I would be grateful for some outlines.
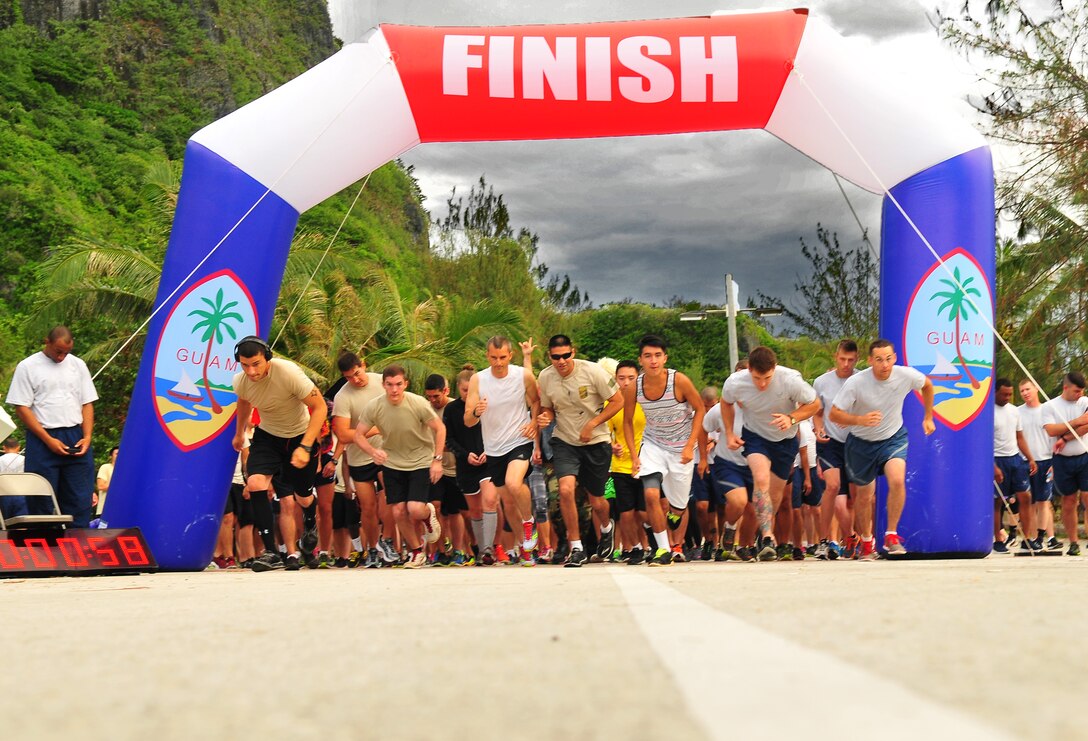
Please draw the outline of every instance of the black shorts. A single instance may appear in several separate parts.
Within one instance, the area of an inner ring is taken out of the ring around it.
[[[377,464],[372,462],[361,466],[351,466],[349,463],[349,473],[352,480],[358,483],[377,483],[381,467]]]
[[[589,445],[573,445],[553,436],[552,443],[554,472],[557,479],[575,475],[579,485],[592,496],[603,496],[609,475],[609,467],[612,456],[611,443],[605,442]]]
[[[326,478],[323,474],[324,467],[333,460],[332,453],[321,453],[318,469],[315,475],[314,486],[316,487],[331,484],[335,484],[336,480],[336,474],[335,469],[332,476]]]
[[[468,463],[466,458],[458,458],[456,472],[456,482],[459,489],[463,494],[474,495],[480,493],[480,480],[488,476],[487,471],[487,464],[475,466]]]
[[[360,507],[357,499],[350,499],[341,492],[337,492],[334,497],[332,505],[332,521],[334,530],[345,529],[354,524],[358,524],[360,519]]]
[[[225,510],[225,514],[235,514],[237,527],[241,528],[246,527],[254,524],[253,515],[252,501],[243,497],[243,493],[244,485],[232,483]]]
[[[617,511],[621,514],[632,510],[642,512],[646,512],[646,501],[641,479],[625,473],[612,473],[612,479],[615,491],[615,503]]]
[[[402,471],[386,467],[383,471],[384,475],[386,500],[389,505],[411,502],[428,503],[430,499],[430,467],[407,471]]]
[[[440,513],[444,516],[456,515],[468,510],[468,505],[463,493],[457,484],[455,477],[444,475],[437,484],[431,484],[430,502],[440,502]]]
[[[483,477],[485,479],[489,478],[494,486],[499,487],[505,486],[507,467],[511,461],[530,461],[533,453],[533,442],[528,442],[513,449],[502,456],[494,457],[489,456],[485,465],[487,470]]]
[[[302,468],[297,468],[290,463],[292,454],[301,442],[303,435],[287,438],[277,437],[257,427],[254,431],[247,463],[247,471],[249,475],[266,475],[282,477],[282,484],[276,486],[277,495],[281,498],[297,494],[307,497],[314,484],[320,456],[312,456],[308,464]]]

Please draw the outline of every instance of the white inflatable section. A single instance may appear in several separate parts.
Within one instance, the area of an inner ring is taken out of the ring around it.
[[[302,75],[197,132],[191,140],[206,147],[257,180],[302,213],[421,142],[398,72],[383,34],[376,32],[366,42],[351,44]]]
[[[987,145],[983,137],[946,103],[887,71],[863,47],[844,38],[825,24],[809,16],[795,62],[766,130],[856,185],[876,193],[883,193],[882,184],[889,188],[916,174],[952,157]],[[878,181],[852,149],[824,109],[828,111],[876,173]]]

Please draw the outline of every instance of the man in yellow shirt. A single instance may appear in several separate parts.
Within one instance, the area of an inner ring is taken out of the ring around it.
[[[616,506],[620,520],[619,524],[624,541],[631,547],[628,565],[641,565],[645,561],[643,525],[646,521],[646,502],[641,480],[631,474],[631,455],[625,444],[623,430],[624,412],[622,408],[608,423],[612,439],[612,458],[611,465],[612,479],[616,494]],[[615,378],[621,392],[636,382],[639,369],[634,360],[623,360],[616,365]],[[646,420],[641,405],[636,404],[633,419],[635,449],[641,446]]]

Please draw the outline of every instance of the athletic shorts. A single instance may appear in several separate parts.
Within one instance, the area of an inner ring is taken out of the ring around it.
[[[1075,456],[1067,456],[1057,455],[1052,459],[1053,479],[1053,488],[1056,493],[1063,496],[1075,495],[1078,491],[1088,492],[1088,453]]]
[[[647,507],[642,483],[640,479],[627,473],[614,472],[611,476],[615,492],[615,500],[618,513],[633,511],[645,512]]]
[[[797,455],[799,448],[799,443],[796,436],[779,441],[772,441],[762,437],[748,428],[744,426],[741,437],[744,441],[743,454],[746,458],[754,454],[761,454],[770,460],[772,474],[783,481],[787,480],[793,467],[793,462]]]
[[[817,456],[818,460],[824,471],[831,469],[836,469],[843,470],[845,463],[845,447],[844,443],[830,438],[827,442],[817,442],[816,446]]]
[[[437,484],[431,484],[430,491],[430,502],[439,502],[440,513],[444,516],[452,516],[468,510],[468,504],[463,494],[457,484],[455,476],[448,476],[444,475]]]
[[[527,442],[498,457],[487,456],[486,471],[481,480],[490,479],[494,486],[499,487],[505,486],[508,465],[512,461],[531,461],[533,453],[534,443]]]
[[[725,496],[729,491],[742,488],[746,490],[748,501],[752,503],[754,486],[751,470],[745,466],[716,456],[711,465],[711,482],[713,486],[720,494],[721,498],[725,501]]]
[[[998,486],[1003,497],[1007,500],[1012,499],[1017,493],[1030,491],[1030,469],[1027,461],[1018,455],[994,457],[994,465],[1003,473],[1003,480]],[[994,497],[997,498],[997,490],[995,489]]]
[[[469,464],[466,458],[457,458],[456,475],[457,485],[463,494],[474,495],[479,494],[480,490],[480,483],[482,479],[487,477],[487,464],[475,466]]]
[[[291,457],[303,438],[302,434],[289,438],[283,438],[270,434],[258,426],[254,431],[246,468],[249,475],[282,476],[282,486],[276,486],[277,495],[281,497],[296,495],[307,496],[313,487],[320,456],[312,456],[309,462],[302,469],[291,465]]]
[[[805,495],[803,487],[803,471],[799,465],[794,471],[792,489],[792,507],[799,510],[803,505],[814,506],[820,506],[824,490],[824,482],[817,474],[817,468],[814,466],[810,468],[810,479],[811,487],[809,492]]]
[[[402,471],[385,467],[383,471],[387,504],[391,505],[411,502],[428,503],[430,499],[430,467],[407,471]]]
[[[349,463],[349,473],[352,480],[357,483],[377,483],[381,467],[377,464],[372,462],[359,466],[351,466]]]
[[[1035,474],[1030,476],[1030,481],[1033,503],[1039,503],[1049,501],[1052,496],[1052,459],[1036,460],[1037,470]]]
[[[244,485],[240,484],[232,484],[226,505],[225,514],[235,513],[236,523],[239,528],[250,526],[254,524],[252,501],[243,496]]]
[[[906,427],[902,427],[889,438],[878,441],[867,441],[850,434],[845,444],[845,465],[849,482],[860,486],[872,483],[878,476],[883,474],[885,463],[894,458],[906,460],[908,447],[908,439]]]
[[[332,504],[332,525],[334,530],[345,529],[349,528],[353,524],[358,525],[360,520],[360,507],[358,499],[350,499],[341,492],[337,492],[334,497]]]
[[[692,463],[693,471],[691,485],[691,498],[698,502],[709,502],[711,506],[716,507],[725,504],[724,494],[719,494],[712,485],[710,469],[703,477],[698,474],[698,464]]]
[[[644,439],[639,453],[640,463],[639,477],[644,479],[651,474],[660,474],[662,479],[661,491],[673,509],[682,510],[687,508],[690,497],[693,468],[691,462],[681,463],[681,452],[667,451],[650,441]]]
[[[604,495],[612,456],[611,443],[605,442],[589,445],[573,445],[553,436],[552,445],[554,476],[559,479],[571,476],[576,477],[580,486],[591,495],[599,497]]]
[[[327,477],[323,476],[324,467],[333,460],[332,453],[322,453],[320,457],[320,463],[315,476],[314,486],[317,487],[336,483],[336,473],[334,469],[333,476]]]

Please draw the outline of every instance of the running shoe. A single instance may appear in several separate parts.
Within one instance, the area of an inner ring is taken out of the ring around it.
[[[641,548],[637,548],[630,551],[629,556],[626,561],[627,565],[635,566],[642,565],[645,561],[645,551]]]
[[[792,561],[803,561],[806,555],[804,550],[802,548],[797,546],[792,546]]]
[[[858,549],[860,541],[856,534],[851,534],[844,542],[842,554],[840,554],[843,559],[854,559],[858,554]]]
[[[404,564],[404,569],[417,569],[423,566],[426,562],[426,557],[421,549],[412,551]]]
[[[672,552],[667,549],[661,548],[657,548],[649,564],[651,567],[658,566],[662,566],[671,565],[673,558]]]
[[[754,560],[755,556],[753,547],[740,546],[736,551],[737,559],[743,562],[749,562]]]
[[[608,560],[613,563],[622,562],[626,562],[627,558],[629,558],[629,552],[623,551],[616,549],[612,553]]]
[[[368,549],[366,558],[364,564],[364,568],[370,569],[380,567],[380,557],[377,547]]]
[[[251,570],[256,559],[255,558],[251,558],[242,562],[239,567],[242,569]]]
[[[393,565],[399,563],[399,558],[394,549],[393,542],[390,538],[380,538],[378,544],[381,558],[383,562],[389,565]]]
[[[328,569],[333,561],[326,552],[321,552],[318,557],[317,562],[317,568],[322,569]]]
[[[816,546],[813,556],[818,560],[829,560],[829,546],[827,540],[821,540],[819,544]]]
[[[284,568],[288,571],[296,571],[302,568],[301,558],[299,554],[292,554],[287,556]]]
[[[555,558],[555,550],[549,547],[541,551],[537,559],[537,563],[548,564],[554,563]]]
[[[349,568],[357,568],[363,561],[363,554],[358,551],[352,550],[348,557],[345,559]],[[376,551],[374,551],[376,558],[377,556]]]
[[[782,544],[778,544],[775,548],[775,552],[777,560],[782,561],[792,561],[792,546],[784,543]]]
[[[429,517],[424,522],[425,529],[424,534],[424,539],[427,544],[435,543],[441,535],[441,525],[438,519],[434,505],[428,501],[427,505]]]
[[[509,564],[511,560],[509,555],[501,544],[496,544],[494,548],[494,560],[500,564]]]
[[[251,568],[255,572],[264,572],[272,570],[284,569],[284,563],[278,554],[272,551],[266,551],[255,559]]]
[[[832,540],[828,542],[828,560],[836,560],[843,556],[843,548],[836,541]]]
[[[477,562],[477,565],[482,566],[490,566],[496,564],[496,558],[492,549],[489,548],[484,550]]]
[[[609,521],[611,528],[607,533],[601,532],[596,551],[596,554],[603,560],[609,557],[614,549],[614,539],[616,531],[616,524],[614,520]]]
[[[338,569],[349,568],[350,566],[350,559],[346,558],[337,558],[332,564],[333,567]]]
[[[523,522],[523,550],[531,552],[536,549],[539,539],[538,531],[534,521]]]
[[[1006,543],[1002,541],[994,541],[992,549],[994,553],[1005,554],[1009,553]]]
[[[862,540],[858,549],[858,554],[857,559],[863,561],[875,561],[878,557],[875,547],[875,539],[871,539],[867,540]]]
[[[534,567],[536,564],[536,562],[532,551],[524,551],[520,560],[520,565],[524,567]]]
[[[568,568],[577,568],[587,563],[588,557],[584,550],[580,548],[574,548],[571,552],[564,566]]]
[[[713,553],[713,560],[716,562],[722,562],[726,560],[725,553],[725,547],[720,549],[716,549]]]
[[[702,561],[710,561],[714,559],[716,550],[711,542],[708,540],[703,543],[700,557]]]
[[[1072,542],[1069,546],[1067,552],[1067,556],[1081,556],[1081,550],[1078,542]]]
[[[728,543],[720,550],[721,560],[726,561],[734,561],[749,560],[751,559],[742,559],[740,553],[740,549],[737,548],[734,543]]]
[[[315,518],[314,522],[306,526],[301,542],[301,551],[304,553],[312,553],[317,547],[319,543],[316,520]]]
[[[1061,552],[1063,548],[1063,544],[1055,537],[1051,537],[1046,543],[1046,550],[1050,551],[1054,551]]]
[[[675,530],[681,525],[682,515],[669,511],[666,515],[667,524],[670,530]]]
[[[672,561],[675,563],[683,563],[688,560],[685,555],[681,546],[678,544],[672,547]]]
[[[458,550],[455,550],[452,559],[450,563],[451,566],[458,567],[465,566],[467,561],[466,555],[462,552]]]
[[[773,561],[778,559],[776,547],[768,536],[767,538],[761,538],[761,544],[757,544],[757,557],[759,561]]]
[[[233,557],[217,556],[212,559],[212,564],[218,569],[227,569],[236,567]]]
[[[1041,546],[1038,541],[1025,538],[1021,538],[1019,549],[1019,553],[1032,554],[1033,552],[1041,550]]]
[[[907,550],[903,544],[902,539],[896,534],[890,533],[885,535],[884,544],[885,553],[889,556],[901,556],[907,554]]]

